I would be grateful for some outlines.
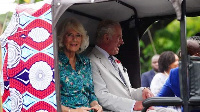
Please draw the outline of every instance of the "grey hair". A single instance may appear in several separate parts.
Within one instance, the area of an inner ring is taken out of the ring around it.
[[[87,32],[81,23],[76,19],[72,18],[67,18],[69,19],[63,20],[65,21],[61,23],[60,28],[59,26],[57,30],[58,34],[58,44],[59,50],[63,50],[64,48],[64,40],[66,33],[67,30],[72,29],[81,34],[82,36],[82,40],[81,45],[79,49],[76,53],[80,53],[84,51],[89,45],[89,35],[88,37]]]
[[[104,20],[100,22],[97,29],[96,36],[96,41],[97,43],[101,43],[102,41],[102,37],[106,34],[108,34],[110,38],[111,38],[114,33],[115,28],[114,30],[115,26],[120,26],[119,22],[114,21],[110,20]]]

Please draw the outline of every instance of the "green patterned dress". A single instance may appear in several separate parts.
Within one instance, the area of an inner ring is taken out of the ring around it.
[[[97,101],[97,99],[94,93],[94,89],[92,77],[91,66],[90,60],[86,57],[80,55],[76,55],[77,60],[76,63],[76,70],[73,70],[70,64],[69,65],[69,60],[67,56],[62,52],[59,52],[59,69],[60,75],[61,93],[61,104],[68,107],[73,108],[86,107],[90,107],[90,103],[95,100]]]

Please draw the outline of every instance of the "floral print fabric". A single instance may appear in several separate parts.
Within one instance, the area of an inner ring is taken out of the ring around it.
[[[76,55],[77,60],[76,63],[76,70],[72,69],[71,65],[69,64],[69,60],[67,56],[62,52],[59,52],[59,69],[60,75],[61,93],[61,104],[68,107],[72,108],[85,107],[90,107],[90,103],[95,100],[97,100],[97,99],[94,93],[93,81],[92,79],[91,64],[89,59],[85,57],[80,55]]]

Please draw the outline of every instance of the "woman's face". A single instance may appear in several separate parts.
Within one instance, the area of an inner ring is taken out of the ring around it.
[[[172,65],[171,63],[169,67],[170,69],[178,67],[179,61],[179,59],[177,55],[175,53],[175,62],[172,63]]]
[[[68,29],[66,34],[64,38],[64,42],[65,50],[68,52],[77,52],[79,49],[81,45],[82,39],[82,35],[74,30],[72,29]]]

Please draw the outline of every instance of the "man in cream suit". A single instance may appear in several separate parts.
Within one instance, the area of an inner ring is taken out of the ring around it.
[[[120,45],[124,44],[122,37],[122,32],[120,24],[117,22],[107,20],[100,22],[98,29],[97,30],[97,44],[94,49],[93,49],[89,55],[90,60],[91,59],[92,63],[93,79],[94,83],[94,87],[95,93],[100,103],[105,109],[114,111],[123,112],[130,112],[134,110],[140,110],[143,108],[142,104],[142,100],[143,100],[149,97],[152,97],[153,94],[149,91],[149,89],[140,88],[136,89],[132,88],[130,83],[126,68],[124,68],[119,60],[112,55],[114,55],[118,54]],[[118,72],[113,66],[111,62],[107,57],[112,56],[114,59],[119,68]],[[121,78],[119,74],[119,70],[120,71],[124,79]]]
[[[123,44],[124,44],[122,37],[122,30],[120,24],[116,22],[109,20],[105,20],[101,22],[100,23],[97,29],[97,36],[96,41],[97,41],[96,45],[93,49],[88,55],[91,60],[92,64],[93,80],[94,86],[94,90],[99,102],[103,107],[104,109],[117,112],[128,112],[139,111],[143,109],[142,102],[143,100],[149,97],[152,97],[153,95],[148,88],[132,88],[130,83],[126,68],[123,67],[121,63],[117,58],[113,56],[119,53],[119,47]],[[172,111],[166,110],[165,112],[174,112]],[[116,65],[114,65],[112,60],[114,60],[115,64]],[[110,55],[114,59],[110,59]],[[154,111],[156,110],[152,110],[150,111]],[[163,109],[162,112],[164,112]],[[117,68],[115,67],[118,66]]]

